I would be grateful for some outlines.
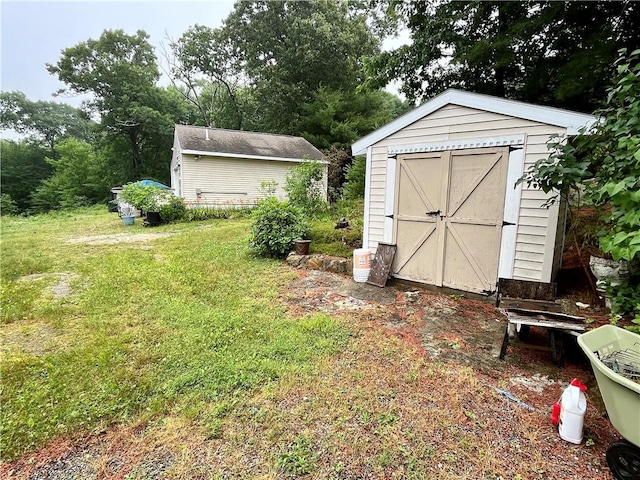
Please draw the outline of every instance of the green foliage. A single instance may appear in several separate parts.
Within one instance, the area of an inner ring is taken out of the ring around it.
[[[518,181],[537,186],[548,192],[554,190],[566,195],[570,189],[580,189],[585,200],[597,206],[610,206],[602,219],[604,227],[599,234],[600,248],[617,260],[626,259],[634,266],[640,249],[640,49],[627,56],[625,50],[621,50],[620,57],[615,63],[617,70],[614,86],[609,89],[606,108],[598,112],[601,118],[591,129],[583,131],[569,142],[556,139],[552,142],[553,152],[549,158],[540,160]],[[635,307],[635,300],[616,301],[624,310],[619,313],[631,313]],[[620,290],[621,298],[627,295]],[[624,289],[628,293],[632,290]]]
[[[0,140],[1,159],[0,166],[0,187],[3,192],[9,195],[15,201],[21,213],[27,211],[31,208],[31,196],[42,181],[51,175],[54,167],[45,159],[48,154],[47,149],[29,142],[17,142],[5,140]]]
[[[614,315],[618,314],[622,315],[627,314],[631,315],[636,326],[636,330],[640,329],[640,271],[637,267],[632,270],[630,277],[626,279],[619,285],[607,287],[607,292],[611,299],[611,310]]]
[[[366,157],[360,156],[355,158],[353,162],[346,170],[346,180],[343,191],[344,198],[348,200],[363,199],[365,192]]]
[[[253,209],[248,207],[242,208],[226,208],[204,207],[193,207],[186,210],[184,218],[188,221],[200,221],[214,219],[235,219],[248,218],[251,216]]]
[[[159,212],[161,204],[165,203],[173,195],[170,191],[154,185],[144,185],[138,182],[125,185],[120,195],[120,198],[136,208],[145,212]]]
[[[5,216],[18,214],[19,210],[16,202],[12,199],[10,195],[6,193],[0,193],[0,215]]]
[[[92,123],[82,111],[66,104],[46,101],[30,101],[23,92],[13,91],[15,92],[0,92],[0,129],[11,129],[19,133],[30,134],[36,139],[44,141],[48,148],[53,151],[57,143],[64,138],[72,137],[81,140],[90,140],[90,128]]]
[[[302,210],[288,201],[280,201],[274,197],[269,197],[259,202],[252,215],[253,220],[249,245],[258,255],[277,257],[283,257],[291,251],[294,240],[304,238],[308,230],[308,226]]]
[[[312,372],[318,359],[333,354],[349,340],[341,322],[321,314],[292,318],[278,300],[287,276],[277,262],[251,256],[242,238],[248,227],[247,220],[212,221],[206,230],[183,222],[171,228],[186,234],[154,241],[152,251],[138,249],[126,244],[92,246],[66,243],[67,238],[95,234],[115,234],[122,231],[121,225],[102,207],[90,210],[3,219],[2,267],[0,286],[2,297],[2,348],[0,352],[0,373],[2,377],[2,408],[0,412],[1,459],[10,461],[55,439],[98,430],[109,424],[146,424],[177,415],[196,427],[227,415],[221,406],[244,400],[261,387],[293,376],[302,379]],[[59,282],[59,271],[72,274],[70,297],[54,298],[48,290]],[[37,272],[46,276],[29,282],[17,279]]]
[[[281,454],[278,460],[278,467],[286,476],[295,477],[312,473],[317,467],[317,459],[320,453],[314,452],[314,446],[312,441],[303,435],[299,435],[294,442],[288,445],[287,449]]]
[[[324,164],[315,160],[303,162],[294,167],[287,176],[284,188],[290,202],[299,208],[308,216],[313,216],[326,210],[327,204],[325,197],[324,173],[325,169]]]
[[[110,186],[104,182],[103,169],[100,158],[96,153],[92,145],[75,139],[69,139],[62,142],[56,147],[57,159],[46,158],[46,162],[53,166],[54,172],[52,176],[43,181],[31,197],[32,209],[37,212],[91,205],[104,200],[108,195]]]
[[[64,50],[56,65],[47,65],[48,71],[67,85],[67,92],[74,94],[91,93],[93,98],[85,106],[100,115],[102,129],[113,136],[123,138],[128,144],[128,156],[131,172],[128,178],[139,178],[144,175],[164,178],[168,175],[166,165],[170,155],[173,126],[180,121],[182,113],[186,111],[183,100],[171,92],[155,86],[160,76],[156,57],[144,31],[140,30],[134,35],[127,35],[123,30],[105,30],[99,39],[90,39]]]
[[[312,252],[336,256],[351,257],[353,250],[362,246],[363,218],[364,203],[360,200],[339,200],[329,206],[328,210],[317,218],[311,221],[308,238],[312,240],[311,245]],[[344,218],[348,220],[350,226],[345,229],[336,229],[335,226],[338,220]]]
[[[170,223],[184,219],[186,215],[186,208],[184,199],[171,193],[171,194],[165,197],[165,203],[160,204],[159,209],[160,217],[163,223]]]
[[[591,111],[600,105],[610,78],[610,65],[615,61],[617,49],[625,47],[631,50],[640,47],[640,5],[636,2],[545,2],[428,0],[419,2],[386,2],[389,14],[399,16],[410,33],[412,42],[369,59],[367,68],[372,78],[369,84],[375,87],[384,86],[393,80],[401,80],[403,93],[411,100],[428,99],[450,87],[583,111]]]

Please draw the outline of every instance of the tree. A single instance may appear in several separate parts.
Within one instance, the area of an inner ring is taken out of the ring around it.
[[[160,137],[166,137],[172,131],[175,118],[165,90],[155,86],[159,76],[156,56],[145,32],[140,30],[134,35],[127,35],[121,30],[105,30],[98,40],[91,39],[64,50],[60,59],[55,65],[47,65],[48,71],[67,84],[69,93],[90,93],[94,98],[86,102],[86,107],[100,114],[102,126],[114,134],[123,136],[129,140],[132,176],[138,177],[147,172],[158,170],[156,163],[160,161],[151,145]],[[162,158],[168,163],[170,152],[167,148]]]
[[[632,1],[564,2],[530,1],[520,2],[431,0],[423,2],[389,2],[389,10],[403,18],[412,36],[412,43],[374,57],[369,62],[370,86],[383,86],[395,79],[403,81],[402,90],[410,100],[423,100],[451,87],[583,111],[591,111],[599,105],[609,79],[609,67],[616,57],[616,50],[624,46],[632,49],[640,47],[640,5]]]
[[[569,191],[580,188],[586,201],[599,206],[609,205],[611,209],[602,220],[608,226],[599,233],[600,248],[616,260],[623,259],[632,263],[640,261],[640,48],[627,56],[625,50],[621,50],[621,55],[614,65],[617,71],[613,86],[608,90],[607,107],[595,113],[601,118],[591,129],[583,131],[573,139],[562,139],[553,141],[554,153],[547,159],[541,159],[523,175],[520,181],[538,186],[546,192],[556,191],[556,196],[567,195]],[[640,320],[640,286],[636,277],[631,285],[623,285],[618,289],[627,289],[617,301],[626,303],[626,312],[634,311]],[[631,297],[631,303],[624,297]]]
[[[251,94],[252,100],[259,107],[254,113],[259,116],[264,130],[276,133],[299,134],[299,122],[304,113],[304,105],[312,101],[315,93],[321,86],[331,90],[354,90],[362,79],[362,57],[379,52],[379,42],[368,28],[366,15],[350,9],[347,1],[323,1],[301,2],[239,1],[225,22],[221,33],[228,39],[235,62],[245,73],[252,88]]]
[[[97,202],[107,198],[110,186],[105,180],[102,174],[104,168],[101,164],[102,160],[91,145],[74,139],[69,139],[59,144],[57,148],[57,159],[47,158],[47,162],[53,167],[54,171],[52,176],[44,180],[33,194],[32,205],[34,210],[40,212],[49,210],[95,204]]]
[[[6,140],[0,140],[0,149],[3,155],[0,164],[0,188],[3,194],[8,194],[16,204],[20,212],[25,212],[31,208],[31,201],[30,197],[43,180],[51,175],[53,168],[45,159],[48,153],[46,149],[36,143],[25,141],[17,142]]]
[[[0,129],[11,129],[18,133],[31,135],[36,139],[45,142],[49,148],[53,152],[58,141],[64,138],[73,137],[80,139],[89,139],[91,122],[82,111],[66,104],[47,101],[30,101],[23,92],[16,91],[11,92],[0,92]]]
[[[205,26],[195,25],[189,29],[176,41],[170,40],[169,51],[165,51],[165,59],[169,66],[168,75],[176,89],[183,95],[184,99],[197,109],[199,118],[195,123],[205,126],[241,129],[243,113],[237,91],[240,82],[241,70],[235,65],[229,38],[224,35],[221,29],[213,29]]]

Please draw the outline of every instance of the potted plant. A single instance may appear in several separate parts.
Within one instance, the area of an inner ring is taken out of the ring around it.
[[[294,249],[297,255],[308,255],[309,253],[310,246],[311,240],[307,239],[295,239],[294,242]]]
[[[120,195],[122,199],[145,213],[146,217],[145,225],[156,226],[161,224],[160,212],[160,207],[166,200],[167,191],[159,187],[152,185],[143,185],[139,183],[131,183],[124,187]]]

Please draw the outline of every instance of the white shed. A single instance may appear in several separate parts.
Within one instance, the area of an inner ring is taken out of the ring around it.
[[[560,267],[564,235],[564,209],[557,204],[549,208],[541,208],[549,196],[537,189],[514,185],[523,172],[537,160],[550,154],[546,144],[553,134],[574,135],[580,127],[593,123],[596,119],[589,115],[455,90],[448,90],[358,141],[351,147],[354,155],[366,155],[366,177],[363,246],[375,250],[380,242],[396,244],[397,250],[391,273],[397,278],[478,293],[495,292],[498,277],[550,283]]]
[[[253,205],[266,195],[262,186],[264,182],[276,182],[275,195],[281,199],[287,196],[283,189],[287,176],[292,168],[304,161],[315,160],[325,165],[322,189],[326,199],[327,183],[327,162],[321,152],[303,138],[291,136],[181,125],[176,125],[171,166],[171,186],[175,194],[182,197],[189,206],[236,207]]]

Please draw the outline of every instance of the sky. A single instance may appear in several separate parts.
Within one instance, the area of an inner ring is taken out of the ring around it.
[[[44,66],[48,63],[56,63],[64,49],[91,38],[97,39],[105,29],[121,29],[131,35],[141,28],[150,35],[150,43],[156,47],[156,55],[161,58],[160,43],[167,44],[167,35],[176,39],[192,25],[199,24],[217,28],[233,9],[233,0],[171,1],[148,0],[110,1],[105,0],[83,1],[16,1],[0,0],[1,59],[0,90],[5,91],[20,90],[31,100],[52,100],[78,106],[83,98],[53,97],[53,93],[65,86],[49,73]]]

